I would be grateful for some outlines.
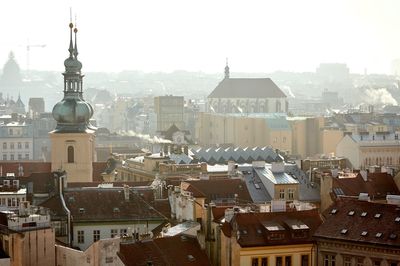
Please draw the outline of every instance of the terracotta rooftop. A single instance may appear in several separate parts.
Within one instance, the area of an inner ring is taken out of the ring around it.
[[[149,204],[146,202],[139,196],[134,193],[130,192],[129,201],[125,201],[123,188],[105,188],[101,189],[95,188],[89,188],[85,189],[73,189],[64,192],[64,196],[67,206],[71,212],[74,221],[82,222],[89,221],[112,221],[135,220],[164,220],[165,218]],[[59,195],[56,195],[39,205],[49,208],[52,212],[52,215],[58,217],[65,216]]]
[[[323,213],[326,220],[318,229],[315,233],[313,237],[324,239],[358,242],[366,244],[385,245],[400,247],[400,207],[395,205],[376,203],[349,198],[341,197]]]
[[[182,182],[183,189],[187,191],[192,192],[194,197],[203,197],[207,198],[208,202],[219,199],[234,199],[236,193],[238,201],[245,202],[252,202],[252,200],[248,190],[245,182],[240,179],[231,179],[226,178],[222,179],[200,180],[190,180]]]
[[[332,189],[336,196],[359,196],[360,193],[367,193],[373,199],[385,199],[387,194],[396,195],[400,195],[400,192],[397,187],[391,175],[387,173],[368,173],[366,182],[359,172],[354,178],[333,178]]]
[[[322,220],[317,210],[308,210],[306,211],[280,212],[254,213],[236,213],[230,223],[225,222],[222,227],[222,230],[225,235],[229,237],[236,234],[238,244],[242,247],[273,246],[278,245],[285,245],[311,243],[313,234],[322,223]]]
[[[124,265],[131,266],[148,265],[149,262],[156,266],[161,265],[183,265],[204,266],[211,265],[205,252],[200,247],[195,237],[181,235],[157,239],[127,244],[121,243],[118,255]]]
[[[47,173],[51,172],[51,163],[49,162],[29,162],[25,161],[17,162],[9,162],[1,161],[0,164],[0,168],[4,176],[8,173],[14,173],[17,178],[19,171],[19,166],[22,166],[23,172],[23,177],[28,177],[33,173]]]

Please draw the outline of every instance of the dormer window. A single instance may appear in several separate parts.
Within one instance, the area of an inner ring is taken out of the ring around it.
[[[81,214],[85,213],[85,209],[83,208],[79,208],[79,213]]]

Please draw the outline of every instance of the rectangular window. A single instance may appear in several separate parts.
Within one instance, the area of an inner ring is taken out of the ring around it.
[[[252,258],[251,266],[259,266],[258,262],[258,258]]]
[[[351,257],[347,256],[346,255],[343,259],[343,265],[346,266],[351,266],[352,265],[351,261]]]
[[[111,238],[113,238],[118,235],[118,229],[111,229]]]
[[[262,257],[261,260],[261,266],[268,266],[268,258],[266,257]]]
[[[285,259],[285,266],[292,266],[292,260],[291,256],[286,256]]]
[[[100,230],[93,230],[93,242],[95,242],[99,240],[100,238]]]
[[[289,188],[288,191],[288,196],[289,200],[293,200],[294,198],[294,189]]]
[[[279,192],[279,199],[285,199],[285,190],[284,189],[280,189]]]
[[[16,159],[14,158],[14,154],[11,154],[10,156],[10,160],[14,161],[12,160]]]
[[[7,155],[5,154],[3,154],[3,161],[6,161],[7,159]]]
[[[363,266],[364,264],[364,258],[360,257],[358,258],[356,258],[356,266]]]
[[[28,160],[29,160],[29,154],[27,152],[25,155],[25,159]]]
[[[381,260],[373,260],[373,266],[381,266]]]
[[[18,160],[22,160],[22,154],[18,154]]]
[[[5,142],[3,142],[3,149],[7,149],[7,143]]]
[[[21,141],[20,143],[19,141],[17,145],[18,149],[21,149],[22,147]]]
[[[25,149],[29,149],[29,142],[25,142]]]
[[[14,149],[14,143],[10,143],[10,149]]]
[[[120,236],[126,235],[127,233],[127,229],[120,229]]]
[[[281,257],[276,257],[276,266],[283,266],[283,258]]]
[[[301,255],[301,266],[309,266],[309,255]]]
[[[336,266],[335,261],[336,263],[335,258],[336,256],[334,255],[325,255],[324,258],[324,266]]]
[[[78,243],[84,243],[84,232],[83,230],[79,230],[78,232],[77,230],[77,237]]]

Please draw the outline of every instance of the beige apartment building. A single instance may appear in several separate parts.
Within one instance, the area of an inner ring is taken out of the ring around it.
[[[250,114],[246,116],[231,114],[222,114],[200,113],[197,122],[196,131],[199,144],[203,145],[222,144],[234,144],[243,147],[266,146],[270,145],[274,148],[291,153],[292,149],[292,132],[284,114]]]

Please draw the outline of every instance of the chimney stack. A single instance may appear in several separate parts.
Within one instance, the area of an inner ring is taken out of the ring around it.
[[[129,185],[124,185],[123,189],[124,191],[124,195],[125,201],[129,201],[129,195],[130,189]]]

